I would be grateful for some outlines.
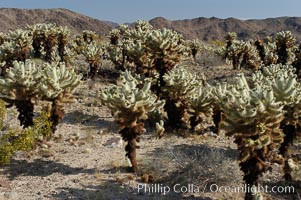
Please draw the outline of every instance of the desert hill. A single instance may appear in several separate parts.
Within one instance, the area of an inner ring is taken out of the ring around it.
[[[83,30],[93,30],[99,34],[103,35],[109,32],[112,28],[112,26],[103,21],[95,19],[66,9],[26,9],[4,8],[0,8],[0,31],[5,32],[19,28],[24,28],[27,24],[30,25],[38,23],[55,23],[62,26],[68,26],[73,32],[77,33]]]
[[[177,20],[170,20],[160,17],[150,20],[150,23],[156,28],[169,28],[177,31],[183,34],[187,38],[197,38],[208,41],[213,40],[223,40],[223,38],[227,32],[237,32],[239,39],[254,38],[267,36],[282,30],[289,30],[296,35],[297,39],[301,41],[301,17],[284,17],[250,20],[242,20],[233,18],[221,19],[213,17],[209,18],[200,17],[200,18]],[[5,8],[0,8],[0,31],[5,32],[18,28],[22,28],[29,24],[29,25],[37,23],[55,23],[59,25],[68,26],[73,31],[77,33],[83,30],[92,30],[102,35],[106,34],[113,28],[117,26],[117,24],[113,22],[103,21],[96,19],[65,9],[27,9]]]

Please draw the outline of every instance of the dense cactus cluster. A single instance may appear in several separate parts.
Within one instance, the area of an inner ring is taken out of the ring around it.
[[[233,32],[230,32],[225,36],[226,44],[223,48],[216,52],[221,56],[232,63],[234,69],[249,68],[257,70],[263,66],[273,64],[292,64],[295,68],[299,69],[300,58],[297,43],[294,35],[289,31],[282,31],[277,33],[274,37],[269,36],[263,39],[257,39],[254,43],[252,40],[248,41],[242,41],[237,39],[237,34]]]
[[[58,101],[64,102],[66,96],[69,97],[72,91],[79,83],[81,76],[75,74],[73,70],[67,69],[63,63],[58,67],[46,63],[40,67],[30,60],[26,60],[25,62],[20,61],[20,62],[15,61],[13,67],[8,69],[8,72],[2,77],[0,77],[0,98],[7,102],[8,104],[15,105],[19,112],[19,119],[21,124],[25,127],[32,126],[33,122],[34,100],[43,99],[43,100],[54,101],[61,99]],[[57,125],[57,120],[54,120],[54,125]],[[57,115],[54,111],[52,117]],[[52,109],[56,109],[55,105]]]
[[[185,45],[185,42],[182,36],[174,31],[167,29],[155,29],[147,22],[139,19],[135,24],[135,28],[131,29],[123,24],[119,29],[115,29],[110,32],[110,37],[111,43],[109,52],[119,51],[122,55],[119,56],[120,60],[116,63],[116,53],[111,53],[110,55],[114,56],[112,60],[117,64],[119,69],[127,69],[127,63],[134,63],[136,72],[150,76],[155,72],[159,73],[161,77],[178,63],[182,61],[187,49]]]
[[[224,50],[220,52],[224,58],[225,59],[231,61],[234,69],[246,68],[255,69],[255,70],[259,69],[261,65],[261,61],[259,53],[257,49],[254,45],[249,42],[245,42],[240,40],[237,40],[237,37],[236,33],[231,32],[226,35],[226,45]]]
[[[288,150],[300,130],[301,98],[301,85],[299,81],[301,57],[301,46],[298,47],[295,37],[288,31],[279,32],[273,37],[247,41],[237,40],[237,33],[227,33],[225,46],[220,41],[217,49],[212,45],[206,45],[196,40],[185,40],[181,34],[169,29],[154,29],[147,21],[139,20],[132,26],[121,25],[116,29],[111,30],[108,36],[109,41],[105,42],[95,32],[86,30],[71,40],[70,29],[52,24],[38,24],[6,33],[0,33],[0,127],[2,132],[5,107],[16,106],[23,131],[7,131],[0,139],[0,162],[7,161],[15,150],[32,149],[36,143],[38,135],[49,138],[64,115],[63,103],[74,102],[73,91],[81,83],[82,75],[76,74],[77,68],[71,67],[75,60],[85,62],[88,77],[96,82],[99,70],[104,60],[111,61],[120,74],[120,79],[115,84],[100,89],[99,98],[102,104],[111,110],[115,121],[120,127],[119,133],[127,143],[125,147],[126,155],[131,161],[133,171],[138,172],[136,153],[140,136],[146,131],[144,127],[146,122],[155,126],[157,134],[160,138],[165,130],[188,129],[193,133],[213,123],[218,134],[222,131],[228,136],[233,137],[239,152],[239,163],[244,174],[244,181],[251,186],[257,184],[260,176],[274,163],[284,164],[285,180],[294,180],[290,173],[293,161]],[[228,82],[207,82],[204,75],[198,76],[190,70],[186,61],[196,64],[196,55],[201,51],[216,52],[232,64],[234,69],[246,68],[253,70],[248,75],[240,74],[226,80]],[[41,101],[48,101],[51,105],[47,111],[43,111],[34,119],[34,107]],[[252,194],[247,192],[246,199],[252,199]]]
[[[1,76],[5,73],[7,69],[13,66],[13,61],[24,61],[30,57],[30,54],[33,47],[32,46],[32,38],[29,31],[25,31],[20,29],[16,29],[18,30],[12,31],[4,35],[3,33],[3,42],[0,46],[0,62],[4,63],[2,67],[1,68]]]

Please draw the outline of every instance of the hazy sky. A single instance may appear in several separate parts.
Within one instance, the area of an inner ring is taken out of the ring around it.
[[[142,19],[149,20],[155,17],[161,16],[171,20],[180,19],[188,19],[200,17],[213,17],[224,18],[233,17],[243,19],[256,19],[272,17],[287,16],[301,16],[301,0],[0,0],[0,7],[11,8],[66,8],[94,18],[120,23],[136,21],[138,19]]]

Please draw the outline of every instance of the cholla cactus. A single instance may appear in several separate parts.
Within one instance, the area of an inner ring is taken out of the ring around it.
[[[120,30],[116,29],[112,29],[109,34],[110,42],[110,44],[114,45],[118,45],[118,41],[120,37]]]
[[[47,24],[41,23],[43,24],[37,24],[30,26],[26,28],[31,32],[33,40],[32,47],[33,45],[34,53],[34,57],[37,58],[42,58],[47,62],[51,63],[53,59],[54,51],[57,51],[61,61],[65,62],[68,61],[66,53],[66,49],[70,32],[70,30],[66,27],[58,26],[55,24],[49,23],[51,24]]]
[[[245,68],[249,68],[254,70],[258,70],[261,67],[262,63],[261,59],[259,55],[259,53],[257,49],[254,45],[251,44],[251,42],[246,42],[242,48],[243,55],[242,58],[241,66]]]
[[[228,32],[226,36],[225,35],[226,43],[226,47],[222,50],[224,50],[222,53],[223,58],[227,61],[230,60],[232,63],[234,69],[238,69],[240,68],[242,52],[244,46],[244,42],[242,41],[237,40],[237,34],[233,32]]]
[[[228,32],[226,36],[225,37],[226,42],[228,47],[232,45],[233,44],[233,40],[234,42],[237,38],[237,34],[234,32]]]
[[[94,80],[96,79],[98,71],[102,62],[102,58],[104,54],[104,50],[103,50],[102,46],[95,44],[97,43],[91,42],[93,43],[88,44],[84,50],[82,52],[85,57],[87,63],[88,61],[89,65],[88,77],[92,78]]]
[[[0,45],[2,45],[6,40],[7,42],[7,34],[6,34],[2,32],[0,32]]]
[[[0,98],[8,103],[16,106],[19,112],[19,119],[21,124],[25,127],[32,126],[33,124],[33,113],[34,107],[33,100],[41,99],[51,101],[53,104],[51,115],[53,123],[53,127],[57,126],[58,121],[56,118],[61,118],[62,114],[58,114],[53,110],[58,110],[57,112],[62,112],[61,110],[60,103],[69,102],[73,90],[79,83],[81,76],[76,74],[72,69],[66,69],[65,65],[61,64],[58,69],[55,65],[45,64],[42,66],[35,65],[32,61],[28,60],[25,62],[14,62],[14,67],[9,69],[8,70],[4,77],[0,78]],[[60,109],[56,108],[60,107]]]
[[[115,69],[123,71],[127,68],[128,64],[127,65],[128,61],[126,59],[125,51],[123,47],[109,44],[109,45],[106,46],[106,53],[108,57],[109,60],[115,65]]]
[[[276,43],[272,41],[272,38],[268,37],[267,38],[267,43],[264,47],[265,56],[264,57],[263,61],[265,65],[267,65],[276,64],[278,59],[278,56],[276,51],[277,49]]]
[[[150,53],[145,45],[140,40],[136,41],[130,39],[123,42],[123,48],[125,52],[129,62],[134,62],[136,66],[136,71],[140,74],[146,74],[149,76],[154,73],[153,72],[154,60],[150,58]]]
[[[164,101],[158,100],[156,96],[151,93],[150,89],[151,83],[148,81],[146,81],[141,89],[138,88],[138,81],[127,71],[121,74],[121,81],[119,85],[112,85],[108,87],[101,90],[100,98],[103,105],[105,105],[113,112],[115,120],[120,126],[120,130],[119,132],[122,136],[124,140],[128,142],[125,148],[126,152],[126,156],[130,159],[132,166],[133,171],[137,172],[136,149],[136,142],[139,141],[139,136],[145,132],[144,123],[140,121],[148,118],[148,113],[153,111],[158,108],[163,107]]]
[[[0,79],[0,98],[9,103],[10,104],[14,104],[19,112],[19,116],[18,117],[22,126],[27,127],[33,125],[33,113],[34,107],[32,99],[36,98],[39,92],[38,86],[42,78],[40,70],[34,63],[27,61],[25,63],[21,62],[17,62],[15,61],[12,68],[9,68],[5,76]]]
[[[295,60],[292,64],[296,70],[296,73],[299,79],[301,76],[301,43],[297,49],[296,48],[295,55],[296,59]]]
[[[99,38],[98,34],[96,32],[88,30],[84,30],[82,33],[82,36],[85,43],[89,44],[98,40]]]
[[[42,76],[42,80],[39,84],[39,94],[41,99],[46,100],[52,102],[52,105],[50,113],[50,119],[52,123],[52,131],[55,133],[56,127],[65,114],[63,108],[62,103],[71,103],[74,101],[72,93],[79,84],[82,76],[76,74],[74,70],[70,68],[67,69],[65,64],[61,63],[58,67],[45,63],[43,67],[43,71],[41,71]]]
[[[278,59],[277,63],[286,64],[291,64],[295,59],[296,41],[295,36],[289,31],[282,31],[278,33],[277,33],[275,37],[275,41],[277,48],[276,53],[277,51]]]
[[[283,120],[280,126],[284,133],[285,134],[284,141],[281,145],[280,150],[280,154],[285,157],[286,161],[284,166],[285,180],[292,180],[288,163],[288,160],[290,156],[288,153],[288,149],[289,147],[297,136],[297,130],[300,126],[301,102],[301,84],[297,81],[297,77],[295,73],[295,69],[289,65],[284,65],[278,64],[276,65],[271,65],[263,68],[262,73],[257,73],[253,75],[253,81],[261,88],[263,84],[267,85],[271,85],[273,89],[276,101],[283,102],[284,106],[283,110],[285,111]]]
[[[240,164],[241,168],[244,173],[244,179],[247,185],[257,185],[259,175],[266,171],[272,162],[282,163],[283,158],[277,154],[277,150],[283,141],[284,136],[280,128],[280,124],[284,117],[283,107],[283,103],[276,100],[276,96],[271,85],[261,85],[260,87],[255,84],[254,88],[251,88],[243,74],[242,74],[235,78],[236,84],[224,84],[224,86],[217,89],[216,94],[222,110],[224,112],[225,118],[222,124],[227,136],[233,136],[240,152]],[[251,194],[246,192],[246,199],[251,199]]]
[[[5,65],[0,69],[2,69],[1,74],[4,75],[7,69],[8,68],[13,67],[13,61],[24,61],[29,58],[31,53],[32,47],[31,42],[32,44],[32,38],[30,35],[29,31],[18,29],[17,30],[9,32],[6,36],[6,40],[0,47],[0,62],[5,62]]]
[[[56,29],[57,39],[57,43],[58,49],[57,47],[59,58],[60,56],[60,62],[65,62],[67,66],[70,62],[70,49],[67,48],[69,36],[70,36],[70,29],[66,27],[58,26]]]
[[[56,31],[56,25],[54,24],[36,24],[27,28],[32,32],[33,41],[34,55],[37,58],[41,58],[43,53],[42,52],[44,49],[45,53],[45,59],[48,63],[51,59],[51,54],[54,49],[54,47],[57,43],[55,29]]]
[[[191,116],[190,119],[190,125],[192,130],[196,130],[195,129],[200,123],[205,121],[205,118],[209,119],[212,117],[213,113],[213,100],[212,87],[208,84],[207,83],[203,85],[199,85],[197,89],[193,92],[193,94],[188,96],[189,109],[188,111]]]
[[[187,98],[193,94],[196,90],[200,83],[196,75],[191,73],[184,68],[186,66],[179,66],[170,71],[162,77],[164,78],[165,85],[162,90],[165,94],[166,103],[164,108],[167,113],[168,117],[168,125],[174,128],[179,128],[185,126],[187,126],[189,118],[187,113],[188,105]]]
[[[145,45],[150,49],[151,49],[151,57],[154,61],[154,65],[159,73],[163,75],[170,70],[183,59],[183,55],[185,51],[185,46],[183,38],[183,36],[169,29],[164,29],[160,30],[155,30],[147,34],[146,37]]]
[[[195,61],[196,57],[196,56],[198,52],[202,49],[202,47],[200,43],[197,39],[193,39],[195,40],[189,40],[187,41],[189,49],[190,49],[190,53]]]

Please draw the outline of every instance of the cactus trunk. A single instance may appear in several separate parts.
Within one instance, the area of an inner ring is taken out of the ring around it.
[[[51,128],[53,133],[55,133],[55,132],[57,128],[56,128],[57,126],[63,118],[64,114],[64,111],[62,106],[58,100],[53,100],[52,102],[51,113],[50,120],[52,123]]]
[[[220,124],[222,120],[222,111],[218,108],[214,108],[213,113],[213,121],[215,126],[215,130],[213,131],[217,132],[215,133],[219,135],[220,131]]]
[[[289,156],[288,154],[288,150],[289,146],[293,143],[293,141],[296,136],[296,127],[293,125],[288,125],[282,124],[281,127],[283,131],[284,135],[284,140],[280,147],[279,152],[284,158],[286,158],[283,170],[284,170],[284,176],[285,180],[289,181],[293,180],[292,179],[290,172],[290,169],[288,163]]]
[[[36,58],[40,58],[42,54],[41,52],[42,50],[41,44],[44,39],[45,38],[35,38],[33,41],[32,45],[34,50],[34,57]]]
[[[45,53],[46,51],[45,57],[45,61],[49,62],[50,63],[51,63],[52,53],[54,49],[53,49],[56,43],[56,39],[54,35],[50,35],[52,36],[48,36],[50,37],[48,38],[47,39],[44,43],[45,47]]]
[[[195,130],[196,126],[202,122],[204,120],[198,116],[194,116],[196,115],[193,116],[189,118],[190,124],[190,130],[193,130],[191,131]]]
[[[140,123],[141,124],[136,124],[131,127],[126,127],[121,130],[120,133],[122,136],[123,140],[127,142],[127,144],[125,148],[126,154],[126,156],[130,159],[132,166],[131,170],[134,172],[137,172],[138,170],[136,155],[136,149],[138,148],[137,143],[138,141],[139,143],[139,136],[143,134],[144,132],[144,124]]]
[[[34,108],[34,104],[30,101],[32,100],[16,100],[14,103],[19,113],[18,119],[19,119],[21,125],[25,128],[33,125],[33,121],[34,113],[33,115]]]
[[[254,194],[251,189],[250,187],[259,185],[258,184],[258,181],[259,177],[266,169],[265,165],[264,164],[265,161],[264,156],[262,150],[257,150],[254,153],[255,156],[251,157],[251,158],[244,162],[240,162],[240,167],[244,174],[243,181],[244,179],[246,186],[247,184],[248,189],[245,194],[245,200],[253,200]],[[240,157],[243,157],[243,151],[244,147],[240,148],[239,149],[240,153]],[[235,142],[238,146],[239,144],[239,143],[236,139]]]
[[[90,64],[90,69],[88,77],[92,79],[92,80],[96,80],[98,71],[99,69],[99,64],[100,63],[94,62]]]
[[[184,124],[183,120],[184,114],[185,116],[186,109],[185,105],[181,104],[178,107],[177,105],[178,101],[168,99],[165,104],[164,109],[167,113],[168,119],[167,126],[172,129],[177,129],[182,128]]]

